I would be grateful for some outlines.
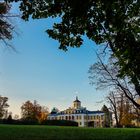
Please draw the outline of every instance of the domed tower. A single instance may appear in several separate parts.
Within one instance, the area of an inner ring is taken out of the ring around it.
[[[76,99],[77,100],[73,101],[73,106],[76,110],[77,109],[81,108],[81,101],[79,101],[77,96],[76,95]]]

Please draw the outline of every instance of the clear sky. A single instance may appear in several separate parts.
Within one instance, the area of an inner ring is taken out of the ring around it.
[[[11,50],[4,48],[0,48],[0,95],[5,96],[9,98],[8,102],[10,106],[9,111],[11,111],[15,114],[20,114],[20,108],[23,103],[28,100],[37,100],[39,104],[43,105],[48,106],[50,110],[54,107],[56,107],[61,110],[62,110],[70,106],[77,95],[82,103],[82,105],[86,107],[90,110],[95,110],[100,109],[102,104],[96,103],[104,98],[104,91],[97,91],[96,87],[89,85],[88,72],[90,65],[96,62],[96,56],[94,51],[97,47],[94,42],[92,42],[85,38],[85,41],[82,47],[77,49],[70,49],[66,52],[58,49],[59,45],[57,41],[50,38],[48,36],[45,32],[46,29],[52,26],[53,21],[57,21],[51,19],[35,20],[31,20],[28,22],[23,21],[20,19],[16,19],[11,21],[17,26],[15,28],[20,35],[14,35],[14,40],[13,38],[12,43],[18,52],[17,54]],[[11,12],[14,13],[18,13],[17,5],[16,7],[15,4]]]

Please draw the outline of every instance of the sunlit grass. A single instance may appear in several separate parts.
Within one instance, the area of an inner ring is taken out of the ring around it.
[[[120,129],[114,128],[101,128],[103,129],[97,128],[85,128],[73,127],[69,127],[45,126],[36,126],[18,125],[0,125],[0,140],[140,140],[140,129],[136,128],[118,128]]]

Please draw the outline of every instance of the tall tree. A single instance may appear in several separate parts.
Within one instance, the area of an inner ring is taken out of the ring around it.
[[[126,97],[123,92],[117,90],[115,94],[115,92],[110,92],[110,93],[107,97],[107,99],[110,105],[110,107],[114,115],[116,123],[116,127],[128,126],[132,126],[132,120],[137,118],[135,116],[135,114],[134,116],[135,111],[132,104]]]
[[[105,105],[104,104],[101,110],[102,111],[105,113],[105,121],[103,122],[105,122],[104,126],[107,127],[111,127],[112,125],[112,112],[108,109],[109,108]]]
[[[97,53],[98,57],[98,62],[92,65],[89,70],[89,78],[91,83],[94,84],[99,88],[108,88],[108,87],[112,90],[118,90],[122,92],[136,107],[140,109],[140,105],[138,102],[137,104],[137,99],[139,96],[139,94],[135,88],[135,85],[133,84],[129,81],[129,77],[126,77],[126,76],[123,78],[117,76],[119,73],[120,67],[118,65],[114,65],[116,64],[116,59],[112,58],[109,59],[109,62],[106,62],[104,63],[99,55]]]
[[[0,95],[0,120],[5,114],[6,112],[7,114],[7,109],[9,106],[7,102],[8,102],[8,98]]]
[[[7,3],[3,1],[4,2],[0,2],[0,41],[4,43],[4,45],[5,45],[12,48],[13,49],[15,48],[9,43],[9,39],[10,41],[13,37],[14,26],[10,21],[11,17],[18,17],[15,15],[11,15],[10,12],[9,13],[11,7],[10,4]]]
[[[32,104],[32,102],[28,100],[28,101],[25,102],[21,107],[21,115],[23,119],[28,120],[37,120],[37,118],[40,114],[41,110],[41,108],[39,104],[38,105],[36,101],[35,100]]]
[[[117,128],[118,127],[120,126],[119,121],[117,107],[117,102],[114,94],[112,93],[114,92],[110,93],[108,97],[107,98],[110,104],[112,112],[113,112],[115,118],[116,124]]]
[[[31,121],[34,120],[32,121],[37,121],[41,122],[46,119],[47,119],[48,112],[48,108],[40,105],[40,104],[37,103],[37,101],[34,101],[33,103],[30,101],[26,101],[21,107],[21,111],[22,119]]]
[[[41,112],[38,118],[39,123],[43,122],[43,121],[47,120],[47,118],[49,113],[49,109],[47,107],[43,106],[41,108]]]

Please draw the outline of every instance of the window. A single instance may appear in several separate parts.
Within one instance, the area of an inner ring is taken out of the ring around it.
[[[102,128],[104,126],[104,122],[102,122]]]
[[[88,120],[91,120],[92,118],[92,116],[88,116]]]
[[[84,116],[84,120],[85,119],[88,117]]]
[[[102,121],[104,119],[104,115],[102,115],[101,117]]]
[[[72,116],[72,120],[74,120],[74,116]]]
[[[85,127],[87,124],[87,122],[84,122]]]
[[[66,121],[68,119],[67,115],[66,117]]]
[[[99,122],[97,122],[97,127],[99,127]]]

